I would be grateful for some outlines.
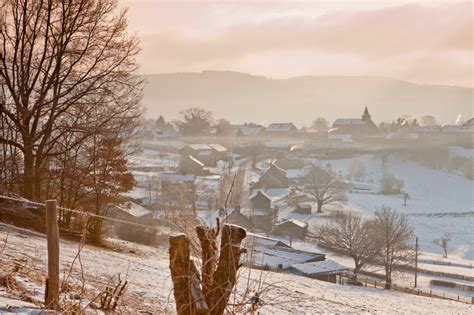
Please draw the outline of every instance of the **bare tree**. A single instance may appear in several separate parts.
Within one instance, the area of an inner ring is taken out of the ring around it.
[[[351,177],[352,178],[356,180],[362,180],[365,176],[365,166],[362,160],[358,157],[354,157],[351,161],[349,165],[349,173]]]
[[[406,264],[413,256],[413,247],[410,243],[414,237],[413,229],[404,215],[398,213],[390,207],[383,206],[375,212],[375,219],[372,230],[373,232],[373,238],[379,243],[381,247],[378,258],[385,268],[385,288],[390,290],[392,281],[392,274],[395,267],[402,264]]]
[[[307,173],[300,179],[304,186],[305,191],[315,197],[317,204],[317,212],[321,214],[323,206],[347,201],[345,193],[346,188],[345,184],[341,181],[333,170],[329,168],[323,168],[317,165],[313,164]]]
[[[433,243],[439,246],[443,249],[444,253],[444,256],[442,257],[447,258],[448,256],[448,250],[449,244],[452,238],[452,235],[449,233],[444,233],[442,236],[434,240],[433,239]]]
[[[214,126],[215,132],[216,130],[216,135],[225,136],[230,134],[232,130],[232,126],[230,122],[228,120],[224,119],[220,119],[218,120],[217,120]]]
[[[354,261],[355,266],[354,271],[355,275],[360,271],[363,266],[374,259],[378,251],[377,241],[372,237],[371,230],[373,222],[362,218],[349,212],[336,211],[334,219],[334,222],[326,224],[320,227],[317,235],[319,244],[351,257]]]
[[[420,118],[420,125],[423,126],[434,126],[438,125],[437,121],[435,117],[431,115],[425,115]]]
[[[181,120],[177,121],[176,124],[179,131],[185,135],[196,135],[205,134],[210,132],[212,125],[213,121],[212,112],[206,110],[198,107],[192,107],[180,112]]]
[[[126,9],[117,13],[117,0],[86,0],[68,2],[40,0],[5,0],[0,6],[0,35],[2,44],[0,48],[0,116],[17,137],[5,137],[0,134],[0,142],[16,148],[22,153],[22,194],[31,199],[42,199],[42,181],[50,158],[60,154],[63,149],[58,143],[59,139],[73,132],[80,133],[72,147],[80,143],[91,134],[98,133],[101,128],[122,119],[131,119],[139,116],[140,110],[138,106],[141,95],[142,79],[133,74],[137,67],[135,57],[139,51],[137,37],[127,35]]]
[[[324,132],[328,130],[329,128],[329,123],[325,118],[321,117],[317,117],[313,122],[311,127],[319,132]]]
[[[235,208],[241,206],[243,194],[245,189],[245,181],[246,171],[244,167],[239,167],[235,173],[224,174],[220,185],[218,203],[219,209],[230,205]]]

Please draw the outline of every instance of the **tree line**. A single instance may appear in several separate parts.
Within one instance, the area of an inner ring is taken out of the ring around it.
[[[170,130],[174,130],[185,136],[200,135],[206,135],[212,132],[220,136],[225,136],[232,135],[233,130],[231,122],[226,118],[215,119],[212,112],[199,107],[191,107],[184,110],[179,113],[180,118],[167,123],[162,115],[155,121],[155,125],[160,129],[165,131]],[[398,130],[403,127],[434,126],[439,124],[433,115],[423,115],[419,120],[409,115],[403,115],[390,122],[382,122],[378,124],[379,130],[386,133],[399,131]],[[323,117],[316,117],[306,129],[311,129],[318,132],[326,132],[332,127],[327,119]],[[255,124],[249,123],[250,125]]]
[[[67,2],[46,0],[5,0],[0,6],[0,108],[0,187],[20,194],[29,199],[39,201],[55,197],[62,207],[94,209],[95,214],[104,214],[107,206],[117,198],[118,194],[133,188],[134,181],[125,161],[126,144],[142,113],[141,102],[143,79],[135,74],[138,67],[136,57],[140,49],[138,38],[127,33],[127,11],[118,9],[118,0],[84,0]],[[101,222],[97,221],[89,226],[92,231],[100,230]],[[61,221],[67,224],[70,220],[70,215],[62,214]]]

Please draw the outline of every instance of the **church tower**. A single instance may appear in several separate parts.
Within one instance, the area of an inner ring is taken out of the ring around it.
[[[368,111],[367,107],[366,105],[364,112],[362,116],[362,120],[365,121],[371,121],[371,116]]]

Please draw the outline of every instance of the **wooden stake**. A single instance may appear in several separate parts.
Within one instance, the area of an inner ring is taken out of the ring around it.
[[[57,217],[57,204],[56,200],[48,200],[46,203],[46,225],[47,239],[48,261],[48,270],[47,289],[45,301],[47,308],[55,309],[55,310],[59,309],[59,233]]]

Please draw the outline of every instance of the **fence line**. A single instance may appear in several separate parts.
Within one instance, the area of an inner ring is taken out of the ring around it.
[[[152,229],[158,231],[162,231],[162,229],[148,225],[138,223],[120,219],[99,215],[90,212],[73,209],[62,207],[57,207],[57,209],[66,211],[90,217],[101,218],[107,220],[125,224],[133,225],[139,227],[148,229]],[[47,204],[32,201],[25,199],[9,197],[9,196],[0,195],[0,199],[10,200],[13,201],[31,204],[31,205],[35,205],[45,207]]]
[[[474,297],[468,297],[463,295],[457,294],[457,297],[455,294],[442,292],[442,295],[440,292],[434,291],[431,289],[428,291],[424,290],[401,285],[395,283],[391,283],[390,291],[394,291],[401,292],[409,294],[422,296],[431,298],[435,298],[454,301],[460,302],[468,304],[474,304]],[[360,279],[360,278],[356,280],[366,287],[369,286],[377,288],[385,289],[385,281],[369,279],[370,278]],[[349,277],[344,277],[348,280],[353,280],[353,278]]]

